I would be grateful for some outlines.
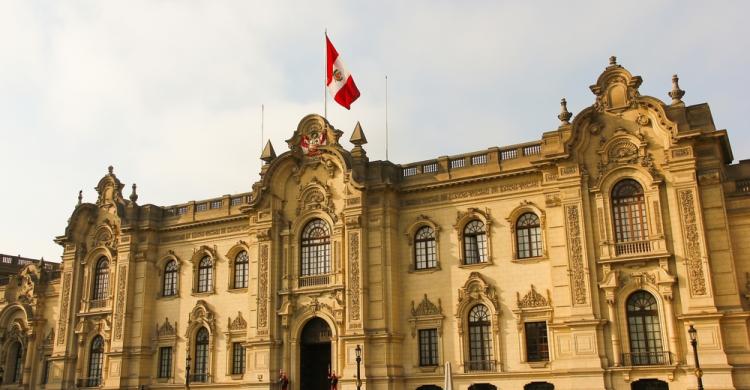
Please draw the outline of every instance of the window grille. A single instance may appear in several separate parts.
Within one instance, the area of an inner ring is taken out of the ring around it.
[[[474,264],[486,262],[486,235],[484,223],[478,220],[473,220],[468,223],[464,229],[464,258],[465,264]]]
[[[171,378],[172,356],[172,347],[161,347],[159,350],[159,363],[158,378]]]
[[[232,345],[232,374],[234,375],[243,374],[245,371],[245,349],[240,342],[234,342]]]
[[[170,260],[165,267],[163,285],[163,296],[172,296],[176,295],[177,291],[177,286],[178,268],[176,260]]]
[[[516,224],[517,257],[520,259],[524,258],[537,257],[542,255],[541,231],[539,217],[533,213],[526,213],[520,216]]]
[[[439,363],[437,334],[437,329],[423,329],[419,331],[419,352],[420,366],[437,366]]]
[[[246,251],[242,251],[235,257],[234,270],[234,279],[233,288],[246,288],[248,285],[248,278],[249,260],[248,255]]]
[[[415,270],[433,268],[437,266],[436,245],[435,233],[432,227],[428,226],[422,226],[416,233],[414,238],[415,258]]]
[[[213,287],[212,283],[213,281],[213,262],[209,256],[204,256],[201,260],[199,264],[198,277],[198,281],[197,292],[208,292],[212,291]]]
[[[330,271],[330,230],[328,224],[324,221],[320,219],[314,219],[307,224],[303,230],[301,240],[301,276],[306,276],[328,274]]]
[[[544,361],[548,361],[549,359],[547,325],[545,321],[539,322],[529,322],[525,323],[525,331],[526,349],[527,361],[531,362]]]

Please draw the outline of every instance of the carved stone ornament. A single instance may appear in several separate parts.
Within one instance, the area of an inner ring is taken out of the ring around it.
[[[228,320],[228,329],[231,331],[241,330],[245,330],[247,327],[247,323],[243,317],[240,311],[238,311],[237,316],[233,321],[230,317]]]
[[[615,63],[608,66],[605,70],[599,77],[596,83],[589,88],[596,96],[594,107],[596,111],[617,111],[637,106],[637,99],[640,95],[638,89],[642,82],[641,76],[634,76],[622,66]]]
[[[499,298],[494,287],[487,283],[479,272],[472,272],[463,287],[459,288],[458,293],[458,301],[459,307],[475,302],[487,301],[493,305],[496,311],[500,309]]]
[[[320,182],[317,178],[313,178],[308,184],[300,187],[299,194],[297,198],[298,202],[298,206],[296,210],[296,214],[299,215],[304,212],[315,210],[319,210],[327,213],[335,220],[337,219],[334,205],[330,190],[328,186]]]
[[[258,307],[257,322],[258,328],[266,328],[268,325],[268,320],[269,274],[269,247],[266,243],[260,246],[259,268],[258,283],[259,283],[258,290]]]
[[[686,263],[691,294],[695,296],[707,295],[707,289],[703,265],[701,243],[697,222],[696,209],[693,190],[679,190],[678,195],[683,222],[683,229],[685,241]]]
[[[203,300],[198,300],[196,304],[189,314],[189,318],[187,330],[186,338],[190,339],[190,333],[195,326],[203,325],[207,325],[212,333],[214,329],[215,320],[215,316],[208,306],[208,304]]]
[[[65,343],[69,313],[71,290],[72,272],[66,272],[63,277],[62,290],[62,295],[60,311],[58,322],[58,332],[57,344],[60,345]]]
[[[427,294],[424,294],[423,300],[415,308],[415,303],[413,300],[411,303],[411,313],[413,317],[423,316],[438,315],[442,314],[442,306],[440,298],[437,306],[427,298]]]
[[[92,248],[103,246],[110,248],[115,248],[115,235],[112,228],[111,228],[108,223],[100,226],[96,231],[93,237],[92,244]]]
[[[323,152],[322,148],[331,145],[338,146],[338,142],[343,132],[334,128],[324,117],[316,114],[311,114],[303,118],[300,122],[297,129],[291,138],[286,141],[289,147],[295,154],[298,153],[304,157],[311,158],[318,156]]]
[[[163,324],[157,326],[156,334],[158,338],[175,336],[176,334],[177,323],[176,320],[173,326],[165,316],[165,320]]]
[[[517,291],[517,304],[519,308],[533,308],[550,306],[549,290],[547,293],[548,297],[546,298],[542,295],[536,291],[535,287],[531,284],[531,289],[527,294],[522,297],[520,295]]]
[[[574,299],[575,304],[587,304],[587,291],[583,255],[583,241],[581,236],[580,217],[579,209],[578,205],[565,206],[566,223],[568,234],[569,262],[569,269]]]
[[[54,342],[55,334],[54,328],[50,328],[50,329],[45,338],[43,342],[44,346],[50,347]]]
[[[123,198],[122,193],[123,185],[115,175],[113,172],[113,168],[111,165],[108,169],[108,173],[100,180],[96,187],[98,194],[96,205],[110,213],[120,216],[124,216],[124,213],[126,202]]]

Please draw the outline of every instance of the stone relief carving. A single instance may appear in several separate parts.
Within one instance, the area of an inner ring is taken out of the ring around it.
[[[437,306],[427,298],[427,294],[424,294],[423,300],[415,308],[415,303],[413,300],[411,303],[411,313],[413,317],[424,316],[437,315],[442,314],[442,306],[440,298]]]
[[[115,333],[115,339],[118,340],[122,338],[123,328],[124,307],[125,299],[126,276],[127,270],[126,266],[121,266],[119,270],[118,278],[117,297],[116,310]]]
[[[583,262],[583,250],[578,205],[566,206],[566,215],[568,235],[569,260],[570,274],[572,285],[574,301],[577,304],[586,304],[587,300],[586,296],[587,292]]]
[[[517,302],[518,308],[533,308],[550,306],[551,299],[549,297],[550,294],[548,290],[547,293],[548,297],[546,298],[542,295],[536,291],[535,287],[532,284],[530,290],[525,296],[521,297],[519,292],[517,292]]]
[[[57,344],[64,344],[66,336],[67,325],[69,312],[69,305],[71,289],[72,272],[66,272],[63,277],[61,306],[58,323],[58,332]]]
[[[494,287],[486,282],[479,272],[472,272],[463,287],[459,288],[458,293],[458,305],[457,312],[460,311],[460,306],[476,301],[481,301],[485,299],[493,305],[496,311],[500,309],[499,298]]]
[[[161,338],[162,337],[166,337],[175,336],[176,334],[177,323],[176,320],[173,326],[165,316],[165,322],[161,325],[157,325],[156,333],[157,337]]]
[[[233,321],[230,316],[230,318],[228,318],[228,328],[230,331],[237,330],[245,330],[247,327],[247,323],[243,317],[242,318],[242,313],[238,310],[237,316]]]
[[[359,232],[352,232],[350,235],[350,247],[349,251],[350,263],[350,289],[351,313],[350,318],[354,321],[360,321],[360,279],[359,272],[360,274],[359,255]]]
[[[213,332],[214,328],[215,320],[215,315],[209,308],[207,303],[203,300],[198,300],[189,315],[187,330],[185,337],[190,341],[190,333],[194,327],[199,325],[204,324],[208,325],[210,331]]]
[[[258,328],[266,328],[268,324],[268,280],[269,246],[264,244],[260,246],[259,274],[258,308]]]
[[[334,218],[334,223],[337,219],[337,218],[330,188],[326,185],[320,182],[317,178],[313,178],[309,183],[299,188],[298,202],[298,206],[296,210],[296,214],[299,215],[303,212],[313,210],[320,210],[325,212]]]
[[[691,294],[696,296],[707,295],[707,290],[702,261],[701,243],[696,218],[694,196],[693,191],[688,189],[679,191],[679,202],[682,213],[686,252],[686,262],[688,273]]]

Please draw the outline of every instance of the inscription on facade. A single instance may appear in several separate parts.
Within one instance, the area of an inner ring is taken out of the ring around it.
[[[487,187],[470,190],[461,191],[439,194],[427,197],[402,200],[401,202],[401,206],[412,206],[438,202],[455,200],[481,196],[486,195],[525,190],[526,189],[535,188],[540,186],[540,181],[532,181],[528,182],[510,184]]]
[[[167,243],[171,242],[187,240],[191,239],[208,237],[213,236],[224,234],[232,233],[249,229],[249,225],[239,225],[222,228],[218,228],[195,232],[178,234],[177,235],[165,236],[160,239],[160,243]]]

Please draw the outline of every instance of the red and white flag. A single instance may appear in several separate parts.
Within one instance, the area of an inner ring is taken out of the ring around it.
[[[334,100],[347,109],[350,109],[350,105],[361,95],[351,75],[345,66],[336,50],[326,35],[327,53],[327,67],[326,71],[327,77],[326,84],[329,91]]]

